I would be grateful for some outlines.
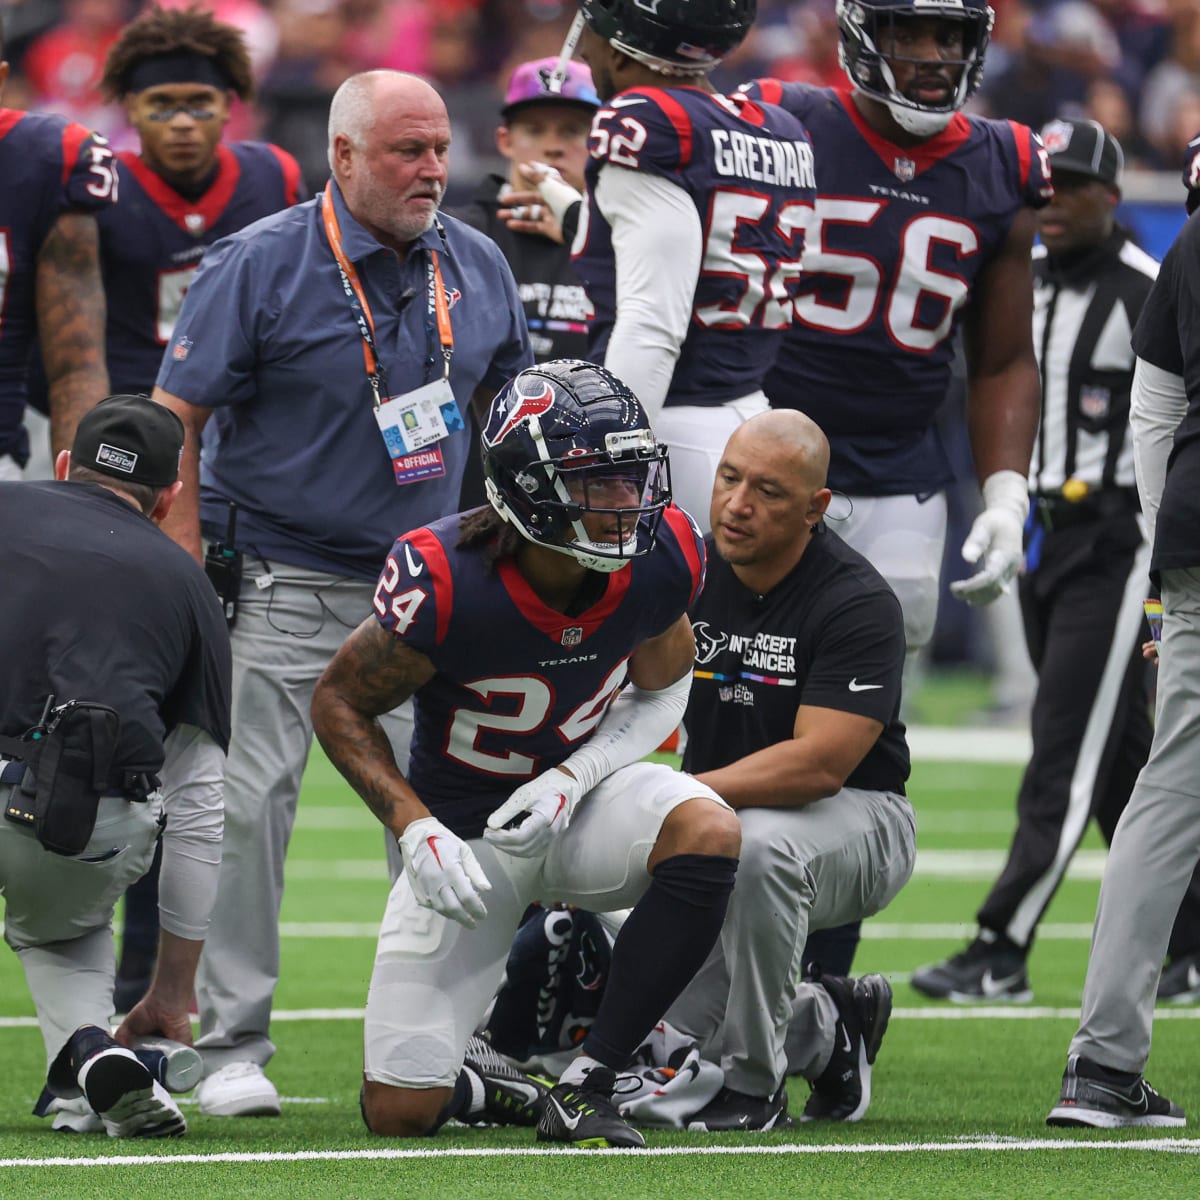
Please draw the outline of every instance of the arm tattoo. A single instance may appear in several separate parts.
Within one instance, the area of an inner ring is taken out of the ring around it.
[[[413,795],[396,763],[391,745],[377,718],[410,698],[435,672],[428,658],[404,645],[370,617],[359,626],[334,657],[317,686],[313,702],[314,729],[329,758],[384,825],[395,831],[393,824],[397,801],[412,800]]]
[[[36,305],[38,330],[48,383],[53,450],[70,449],[79,418],[108,393],[109,383],[105,362],[105,334],[106,308],[99,263],[98,229],[94,216],[69,212],[61,214],[44,242],[38,256]]]

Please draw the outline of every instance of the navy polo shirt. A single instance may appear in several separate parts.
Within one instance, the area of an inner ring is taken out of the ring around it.
[[[206,254],[185,299],[157,379],[158,386],[190,403],[216,410],[205,431],[201,460],[201,522],[208,537],[224,533],[230,499],[239,505],[237,541],[264,559],[373,581],[397,536],[456,511],[463,470],[472,446],[467,408],[479,384],[495,390],[533,361],[523,310],[509,266],[491,239],[443,214],[445,244],[435,227],[417,239],[403,263],[351,217],[335,184],[333,194],[346,256],[355,264],[373,315],[376,339],[391,395],[404,394],[436,379],[443,370],[442,352],[426,300],[428,251],[437,249],[454,335],[450,382],[464,421],[439,443],[447,470],[442,477],[398,486],[374,416],[360,333],[324,231],[319,198],[272,215],[217,243]]]

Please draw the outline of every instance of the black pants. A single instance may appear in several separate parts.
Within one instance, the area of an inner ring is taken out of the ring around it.
[[[1041,917],[1059,885],[1092,816],[1108,843],[1150,749],[1152,730],[1147,697],[1147,672],[1154,669],[1141,657],[1140,644],[1150,636],[1143,619],[1134,620],[1148,584],[1147,559],[1136,514],[1128,512],[1040,533],[1040,562],[1020,580],[1020,596],[1027,643],[1039,679],[1032,712],[1033,751],[1017,798],[1018,825],[1005,867],[976,916],[981,927],[999,932],[1021,947],[1029,948]],[[1200,949],[1200,879],[1194,876],[1175,923],[1169,949],[1172,959]]]

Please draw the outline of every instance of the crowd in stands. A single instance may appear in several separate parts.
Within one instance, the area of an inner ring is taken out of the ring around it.
[[[245,30],[256,66],[259,90],[256,103],[239,113],[232,136],[262,136],[294,152],[311,181],[325,176],[325,118],[333,91],[350,73],[379,66],[409,70],[427,76],[446,95],[456,136],[450,179],[464,189],[495,162],[493,134],[499,92],[515,63],[556,53],[575,6],[560,0],[324,0],[205,0],[218,17]],[[1129,167],[1176,171],[1184,146],[1200,125],[1200,0],[993,0],[996,21],[985,80],[974,107],[988,115],[1014,118],[1038,129],[1052,118],[1095,118],[1122,141]],[[119,148],[133,142],[120,109],[97,91],[104,57],[117,32],[142,6],[139,0],[0,0],[14,74],[5,100],[8,106],[55,110],[107,134]],[[720,67],[718,83],[727,87],[761,74],[825,84],[840,83],[834,0],[760,0],[758,21],[749,38]],[[166,7],[183,6],[195,0],[164,0]]]

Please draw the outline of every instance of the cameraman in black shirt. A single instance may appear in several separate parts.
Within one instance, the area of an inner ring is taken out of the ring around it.
[[[0,889],[6,898],[5,939],[22,961],[46,1045],[49,1091],[35,1112],[57,1112],[56,1127],[106,1129],[111,1136],[173,1136],[186,1131],[184,1119],[162,1084],[162,1059],[126,1048],[151,1034],[190,1044],[189,1003],[218,877],[221,851],[223,761],[229,735],[230,673],[228,634],[217,600],[199,565],[156,528],[175,500],[184,429],[174,414],[143,396],[113,396],[99,403],[81,420],[72,451],[59,454],[53,482],[0,483],[0,542],[5,548],[4,585],[0,595],[0,811]],[[112,918],[115,901],[149,866],[160,836],[163,842],[160,961],[150,990],[111,1038],[114,961]]]

